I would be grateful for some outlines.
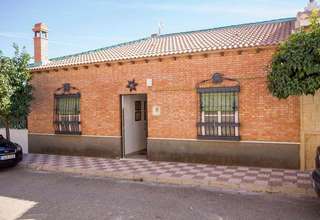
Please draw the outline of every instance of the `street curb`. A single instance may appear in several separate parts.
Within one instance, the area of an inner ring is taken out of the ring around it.
[[[88,176],[106,177],[124,180],[139,182],[148,182],[153,183],[168,184],[190,186],[198,187],[219,188],[229,190],[242,190],[250,192],[265,193],[275,193],[298,197],[302,196],[311,197],[316,197],[313,190],[307,189],[303,189],[288,185],[284,187],[274,187],[267,185],[247,184],[241,183],[241,184],[225,182],[208,180],[197,180],[182,178],[178,178],[162,176],[134,174],[125,171],[121,172],[112,172],[102,171],[90,169],[84,169],[43,165],[31,164],[21,164],[18,166],[25,168],[41,171],[47,171],[77,174]]]

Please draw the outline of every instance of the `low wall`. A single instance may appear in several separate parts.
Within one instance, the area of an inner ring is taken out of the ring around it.
[[[108,137],[76,135],[66,135],[44,134],[29,134],[29,149],[30,153],[56,154],[64,155],[83,156],[101,157],[112,158],[116,158],[120,157],[121,153],[121,137]]]
[[[238,142],[193,140],[161,139],[156,139],[148,138],[148,159],[156,161],[178,161],[183,162],[206,163],[221,165],[250,166],[273,168],[299,169],[299,143],[279,143],[257,142],[246,142],[242,141]],[[40,134],[29,134],[29,151],[32,153],[39,153],[84,156],[91,156],[111,158],[119,158],[121,154],[121,137],[78,136],[68,135]]]
[[[299,169],[299,144],[292,143],[276,143],[254,142],[231,142],[213,141],[191,140],[152,139],[148,139],[148,157],[150,160],[161,161],[178,161],[183,162],[206,163],[221,165],[249,166],[273,168]]]
[[[25,153],[29,153],[28,148],[28,130],[24,129],[10,129],[10,133],[11,141],[17,143],[22,146],[24,154]],[[0,128],[0,134],[1,134],[5,137],[6,137],[6,133],[4,128]]]

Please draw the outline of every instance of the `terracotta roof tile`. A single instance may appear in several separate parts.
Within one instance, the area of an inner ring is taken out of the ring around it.
[[[276,45],[287,39],[294,29],[295,18],[282,19],[263,22],[244,24],[204,30],[178,33],[162,35],[138,40],[90,51],[51,59],[47,64],[37,66],[31,65],[32,70],[62,67],[71,65],[86,64],[101,62],[118,61],[141,58],[161,56],[208,51],[242,48],[257,47]]]

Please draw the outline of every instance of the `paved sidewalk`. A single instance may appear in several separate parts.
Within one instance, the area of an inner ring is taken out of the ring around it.
[[[182,163],[170,162],[157,162],[142,160],[117,160],[101,158],[53,155],[39,154],[26,154],[24,159],[20,164],[22,166],[40,170],[51,171],[55,171],[117,178],[138,181],[142,181],[173,184],[190,185],[208,187],[219,187],[227,189],[233,189],[260,192],[282,193],[301,196],[315,196],[313,190],[309,172],[303,172],[296,170],[290,170],[266,168],[243,167],[229,166],[219,166],[203,164]]]

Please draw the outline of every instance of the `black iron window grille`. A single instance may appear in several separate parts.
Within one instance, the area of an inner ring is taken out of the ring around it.
[[[146,122],[147,118],[147,103],[148,102],[144,101],[144,119]]]
[[[238,94],[240,91],[239,85],[234,86],[222,87],[201,87],[200,84],[197,89],[199,97],[199,108],[197,128],[197,134],[199,139],[227,140],[240,140],[239,129],[240,124],[239,121],[239,103]],[[203,81],[204,84],[207,81]],[[214,84],[213,77],[212,80]],[[218,78],[217,76],[214,77]]]
[[[142,117],[140,116],[142,115],[141,112],[142,110],[141,105],[141,101],[135,101],[135,121],[141,121]]]
[[[63,93],[59,93],[59,92],[54,95],[54,107],[55,105],[54,114],[54,128],[56,134],[66,134],[81,135],[81,129],[80,106],[80,92],[72,93],[71,89],[70,84],[64,84],[62,88],[57,90],[58,91],[63,90]],[[73,86],[72,89],[76,89]]]

